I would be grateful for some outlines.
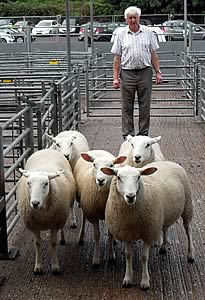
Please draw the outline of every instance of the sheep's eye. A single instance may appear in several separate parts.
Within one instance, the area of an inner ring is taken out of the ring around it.
[[[29,188],[31,186],[30,182],[27,182]]]
[[[93,162],[93,167],[96,168],[96,164],[94,163]]]
[[[48,182],[45,182],[44,185],[44,187],[47,187],[48,186]]]
[[[133,148],[134,148],[134,144],[132,143],[130,143]]]
[[[109,167],[112,168],[114,166],[112,162]]]
[[[56,143],[56,146],[60,148],[60,144],[58,143]]]
[[[148,144],[144,147],[147,148],[151,145],[148,143],[146,143]]]
[[[120,176],[117,176],[118,181],[122,181],[121,180]]]

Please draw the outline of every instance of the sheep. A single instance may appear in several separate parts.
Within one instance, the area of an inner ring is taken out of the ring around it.
[[[70,163],[72,170],[73,170],[75,165],[77,161],[80,157],[80,153],[83,152],[89,151],[89,147],[88,142],[86,138],[83,134],[78,131],[72,130],[67,130],[69,131],[64,131],[60,132],[57,136],[54,137],[46,133],[45,135],[47,139],[51,142],[52,142],[51,149],[54,149],[62,153]],[[70,227],[72,228],[76,228],[77,226],[76,218],[75,214],[74,207],[71,207],[70,212]],[[62,239],[63,241],[63,231],[61,231]]]
[[[85,218],[93,225],[95,246],[94,251],[92,263],[93,266],[97,266],[100,264],[99,251],[99,243],[100,237],[99,224],[99,220],[104,220],[105,207],[109,190],[111,180],[110,176],[103,174],[100,170],[101,167],[106,166],[112,166],[121,163],[127,158],[122,156],[116,158],[110,153],[104,150],[91,150],[87,152],[81,153],[81,158],[77,162],[74,169],[74,175],[76,182],[77,195],[80,206],[83,212],[83,218],[80,231],[79,233],[78,244],[82,244],[84,240],[84,234]]]
[[[133,258],[132,242],[136,240],[142,239],[143,245],[141,260],[142,264],[142,277],[140,286],[144,291],[150,287],[148,268],[148,259],[150,246],[158,239],[163,231],[163,242],[161,248],[161,252],[165,253],[167,249],[167,231],[169,227],[177,221],[181,215],[184,227],[188,238],[188,261],[192,263],[194,260],[194,249],[190,224],[194,214],[194,206],[191,197],[191,191],[188,176],[184,169],[179,165],[173,162],[167,161],[159,161],[149,164],[142,168],[137,168],[129,166],[124,166],[118,169],[105,167],[100,170],[108,175],[114,176],[111,185],[105,211],[105,221],[107,225],[109,233],[109,248],[112,249],[112,236],[118,240],[124,241],[125,245],[126,266],[126,270],[122,286],[127,287],[133,284],[132,256]],[[113,259],[111,250],[108,259]]]
[[[149,163],[153,162],[154,161],[165,160],[164,156],[162,152],[158,143],[160,141],[161,137],[162,136],[160,136],[153,138],[146,136],[134,136],[128,135],[126,141],[123,142],[121,146],[119,151],[119,155],[123,155],[127,156],[127,160],[121,165],[125,165],[127,164],[134,167],[142,167]]]
[[[80,157],[80,153],[82,152],[86,152],[90,150],[87,139],[86,138],[83,134],[78,131],[72,130],[67,130],[69,131],[64,131],[60,132],[57,136],[54,137],[50,135],[46,134],[45,135],[49,141],[53,143],[50,148],[53,149],[57,150],[63,154],[67,159],[70,163],[72,170],[74,169],[75,164]]]
[[[63,228],[66,222],[69,212],[70,207],[72,206],[76,195],[76,189],[74,177],[70,165],[63,155],[55,150],[49,149],[43,149],[45,150],[40,150],[31,155],[27,161],[24,170],[20,168],[19,171],[22,175],[17,184],[17,195],[19,211],[25,225],[34,235],[34,240],[36,256],[34,270],[34,274],[42,274],[41,240],[40,231],[51,230],[50,240],[51,252],[52,273],[56,275],[59,271],[59,264],[57,256],[57,246],[56,248],[58,230]]]

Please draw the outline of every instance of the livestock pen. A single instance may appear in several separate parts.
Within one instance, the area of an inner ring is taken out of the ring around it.
[[[116,262],[111,268],[106,263],[107,241],[107,233],[106,226],[102,220],[101,225],[101,238],[100,245],[101,249],[100,266],[97,270],[92,269],[92,258],[94,245],[92,235],[91,225],[87,222],[86,229],[85,242],[83,246],[76,245],[80,226],[80,208],[76,206],[77,219],[78,225],[76,229],[69,229],[69,220],[65,226],[66,236],[66,245],[59,246],[58,255],[61,266],[61,273],[54,277],[49,270],[50,261],[46,246],[48,238],[46,231],[43,235],[44,274],[40,276],[33,276],[33,265],[34,251],[32,238],[19,219],[9,236],[8,241],[8,249],[15,249],[19,251],[19,255],[13,260],[1,260],[0,264],[2,284],[0,286],[0,299],[64,299],[68,300],[86,299],[90,300],[131,299],[167,299],[200,300],[204,299],[205,289],[204,279],[205,275],[205,243],[205,228],[204,221],[205,211],[204,206],[205,185],[204,178],[205,156],[204,96],[205,85],[204,72],[204,60],[199,65],[200,88],[198,92],[200,114],[196,119],[195,108],[195,94],[191,92],[191,100],[187,100],[191,108],[188,115],[179,115],[167,114],[167,109],[160,108],[161,116],[151,116],[151,123],[150,136],[162,136],[160,144],[165,157],[182,165],[188,173],[191,183],[193,200],[195,204],[195,216],[192,226],[195,251],[195,260],[194,264],[188,264],[186,256],[187,252],[187,245],[185,233],[180,220],[170,229],[170,246],[167,255],[160,255],[157,247],[153,247],[150,252],[149,267],[151,278],[151,289],[145,292],[140,290],[139,286],[141,274],[140,258],[141,252],[141,245],[140,241],[134,243],[134,286],[129,289],[122,289],[122,281],[124,273],[125,262],[123,245],[119,240],[115,246]],[[121,134],[121,121],[119,116],[107,116],[107,108],[102,106],[99,110],[103,116],[87,115],[87,111],[81,111],[81,120],[78,124],[78,130],[85,135],[92,149],[104,149],[116,155],[123,140]],[[171,91],[166,91],[165,86],[163,91],[156,91],[161,99],[165,93],[169,100]],[[195,91],[194,87],[185,87],[184,94],[186,99],[190,99],[190,94],[186,91]],[[114,99],[120,96],[110,90],[109,97]],[[35,149],[37,149],[37,134],[35,129],[34,133]],[[189,79],[179,81],[182,87]],[[30,101],[25,101],[25,111]],[[5,152],[7,143],[3,143]],[[88,65],[92,68],[94,61]],[[191,75],[190,82],[194,82]],[[96,88],[92,82],[92,89]],[[36,121],[33,126],[37,128]],[[30,109],[36,109],[32,105]]]

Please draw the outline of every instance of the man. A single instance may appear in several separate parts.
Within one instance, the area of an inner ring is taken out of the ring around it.
[[[135,92],[137,92],[139,109],[139,128],[138,135],[148,135],[150,123],[150,108],[152,85],[152,74],[153,76],[152,66],[154,67],[156,74],[156,83],[159,84],[162,79],[159,61],[156,51],[159,47],[156,37],[152,31],[147,27],[140,24],[141,9],[133,6],[126,8],[124,15],[128,25],[128,26],[119,29],[113,41],[113,45],[111,51],[114,55],[113,72],[113,88],[118,89],[121,85],[122,107],[122,133],[124,140],[128,134],[135,136],[134,123],[134,106]]]

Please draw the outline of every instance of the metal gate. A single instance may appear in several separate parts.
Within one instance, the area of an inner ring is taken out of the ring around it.
[[[170,116],[190,117],[194,116],[195,107],[196,103],[195,98],[195,93],[196,87],[194,83],[195,81],[195,76],[194,65],[181,64],[181,56],[172,51],[168,52],[159,52],[160,63],[163,75],[163,83],[159,85],[155,85],[155,79],[153,76],[153,87],[151,107],[151,117]],[[112,89],[113,73],[113,56],[110,54],[103,54],[94,60],[90,61],[86,69],[86,85],[85,102],[86,112],[88,117],[121,117],[121,106],[120,91]],[[136,97],[134,114],[138,117],[138,110],[137,97]]]

